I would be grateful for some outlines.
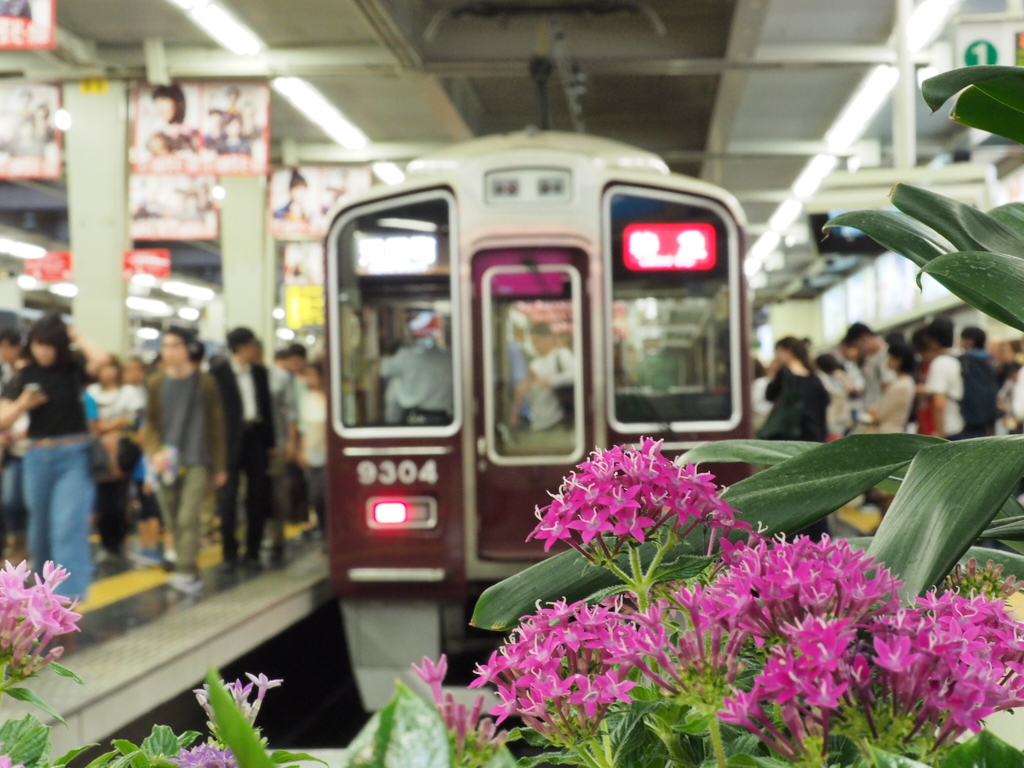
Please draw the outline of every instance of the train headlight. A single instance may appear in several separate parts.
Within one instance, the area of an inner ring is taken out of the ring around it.
[[[379,530],[392,529],[410,530],[435,528],[437,524],[437,503],[433,497],[419,497],[389,498],[375,497],[367,500],[366,509],[366,518],[368,527]]]

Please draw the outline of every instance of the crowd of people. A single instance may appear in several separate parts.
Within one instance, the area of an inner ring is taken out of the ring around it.
[[[47,559],[62,563],[71,573],[61,592],[85,600],[93,575],[102,562],[168,569],[170,585],[191,596],[204,590],[198,564],[201,547],[219,541],[223,555],[220,570],[260,571],[265,532],[270,540],[269,564],[284,564],[286,522],[307,523],[312,509],[321,535],[325,525],[326,402],[320,361],[308,361],[306,348],[296,343],[276,352],[272,364],[265,366],[263,345],[249,328],[236,328],[227,335],[228,356],[205,361],[205,347],[191,331],[172,327],[163,334],[158,358],[150,363],[134,357],[123,362],[76,332],[56,314],[38,320],[24,341],[16,328],[0,329],[0,448],[3,456],[0,477],[0,542],[5,558],[15,563],[28,558],[38,569]],[[244,544],[239,541],[239,507],[244,509]],[[100,544],[94,553],[89,534],[97,532]]]
[[[1024,418],[1024,382],[1019,375],[1024,356],[1020,341],[988,340],[985,330],[972,326],[963,328],[957,337],[952,320],[940,317],[913,331],[909,340],[901,332],[881,336],[863,323],[853,323],[836,349],[811,360],[808,341],[786,336],[776,344],[775,357],[767,368],[756,360],[753,402],[759,436],[768,439],[785,439],[824,442],[857,433],[888,433],[913,432],[956,440],[1019,432]]]

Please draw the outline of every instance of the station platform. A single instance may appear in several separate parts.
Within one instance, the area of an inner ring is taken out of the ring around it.
[[[54,755],[89,742],[99,742],[153,708],[198,685],[210,666],[223,667],[311,614],[330,599],[326,558],[317,546],[298,538],[289,541],[287,565],[252,576],[219,573],[219,548],[209,547],[201,559],[206,590],[200,597],[186,597],[167,586],[167,573],[161,568],[136,569],[98,579],[91,588],[89,600],[81,606],[80,632],[68,641],[62,663],[85,680],[85,687],[46,671],[26,685],[58,711],[68,724],[67,729],[30,705],[9,699],[3,703],[9,718],[30,712],[53,726]]]

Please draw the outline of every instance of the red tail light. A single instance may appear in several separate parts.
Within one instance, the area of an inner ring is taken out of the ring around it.
[[[389,525],[403,525],[409,520],[409,510],[408,506],[405,502],[397,501],[382,501],[374,504],[372,513],[374,522],[378,525],[384,526]]]

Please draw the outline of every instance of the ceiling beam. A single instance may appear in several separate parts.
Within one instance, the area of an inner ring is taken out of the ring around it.
[[[334,143],[298,143],[294,145],[296,163],[363,163],[377,161],[406,161],[434,153],[451,145],[446,142],[380,143],[372,143],[362,150],[348,150]],[[280,144],[272,149],[272,159],[279,160],[281,153]]]

